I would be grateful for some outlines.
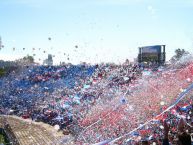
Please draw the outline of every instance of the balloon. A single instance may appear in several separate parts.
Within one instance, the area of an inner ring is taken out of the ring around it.
[[[164,106],[162,105],[166,104],[162,101],[160,103],[160,105]]]
[[[133,106],[130,105],[129,108],[129,110],[133,111],[134,110]]]
[[[164,127],[164,126],[160,125],[160,127],[163,131]]]
[[[181,88],[180,91],[183,92],[185,90]]]
[[[22,49],[25,50],[25,48]]]
[[[123,104],[127,103],[126,102],[126,99],[125,98],[121,98],[120,102]]]
[[[15,48],[13,48],[13,51],[15,51]]]
[[[189,78],[187,78],[187,81],[190,82],[192,80]]]
[[[32,49],[35,50],[35,48]]]
[[[54,128],[55,130],[59,130],[60,128],[60,126],[59,125],[55,125]]]
[[[75,45],[75,48],[78,48],[78,45]]]
[[[46,53],[46,51],[42,51],[45,53]]]
[[[48,37],[49,42],[51,39],[51,37]]]

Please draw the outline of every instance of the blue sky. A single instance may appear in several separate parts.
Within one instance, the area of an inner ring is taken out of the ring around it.
[[[13,59],[24,56],[28,54],[31,55],[36,54],[35,59],[40,62],[47,57],[48,53],[55,55],[54,59],[55,63],[62,61],[68,62],[67,58],[69,54],[70,62],[77,63],[84,61],[95,63],[104,61],[105,62],[123,62],[127,57],[131,60],[137,56],[139,46],[153,45],[162,44],[166,44],[167,60],[175,53],[173,53],[176,48],[183,48],[192,53],[193,51],[193,0],[139,0],[0,0],[0,34],[3,44],[5,47],[0,50],[0,59]],[[52,38],[50,42],[48,36]],[[74,48],[77,44],[78,48]],[[12,50],[14,46],[15,51]]]

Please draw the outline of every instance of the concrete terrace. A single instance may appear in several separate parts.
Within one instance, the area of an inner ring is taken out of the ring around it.
[[[73,137],[70,135],[65,136],[60,132],[56,131],[52,126],[39,122],[33,122],[30,120],[24,120],[18,117],[14,116],[0,116],[0,127],[4,128],[5,123],[8,124],[9,124],[11,130],[20,145],[60,145],[64,144],[69,145],[74,144],[73,141]]]

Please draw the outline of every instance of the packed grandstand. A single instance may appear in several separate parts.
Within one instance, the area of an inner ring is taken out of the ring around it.
[[[192,137],[193,125],[193,58],[190,54],[173,63],[158,68],[152,67],[145,68],[137,64],[131,64],[127,62],[119,65],[113,64],[103,64],[91,65],[86,63],[78,65],[65,64],[58,66],[46,66],[34,64],[23,66],[19,66],[8,74],[0,79],[0,111],[1,117],[0,128],[4,129],[12,143],[19,144],[75,144],[79,145],[86,144],[127,144],[131,145],[138,144],[162,144],[165,138],[165,133],[169,124],[168,136],[170,144],[176,144],[179,140],[179,122],[183,122],[182,132]]]

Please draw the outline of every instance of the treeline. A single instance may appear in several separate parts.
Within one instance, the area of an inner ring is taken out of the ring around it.
[[[5,67],[0,67],[0,77],[6,76],[7,75],[12,72],[17,70],[19,68],[16,66],[7,66]]]

